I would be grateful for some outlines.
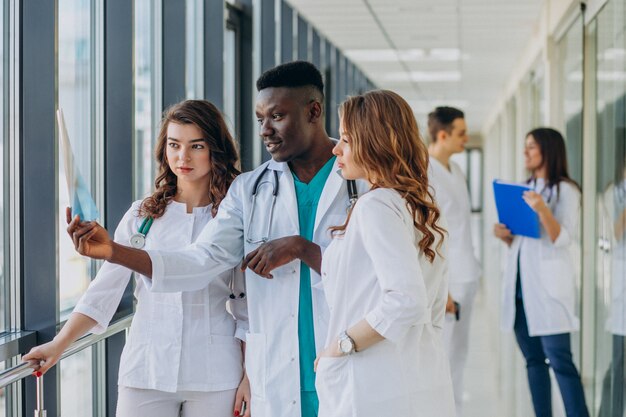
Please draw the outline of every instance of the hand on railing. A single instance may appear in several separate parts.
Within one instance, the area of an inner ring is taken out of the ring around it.
[[[38,362],[38,366],[35,370],[43,375],[58,362],[67,346],[65,346],[55,339],[52,341],[32,348],[29,353],[23,356],[22,360],[26,362],[33,361]]]

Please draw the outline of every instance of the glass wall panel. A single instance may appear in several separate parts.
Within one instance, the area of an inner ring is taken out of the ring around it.
[[[596,99],[597,151],[596,194],[597,208],[596,296],[595,387],[594,411],[600,416],[622,416],[624,412],[625,369],[624,364],[626,325],[626,123],[626,6],[624,2],[612,0],[607,3],[596,19],[592,28],[596,33]]]
[[[583,93],[583,26],[580,18],[576,20],[563,38],[559,41],[557,54],[560,67],[560,96],[561,108],[563,113],[564,127],[564,133],[567,145],[568,161],[570,174],[574,180],[580,184],[582,180],[582,125]]]
[[[0,417],[4,417],[8,414],[6,408],[7,408],[6,399],[6,389],[4,388],[0,388]],[[0,361],[0,371],[6,369],[6,366],[4,361]]]
[[[224,105],[223,112],[227,123],[231,132],[237,140],[240,138],[236,130],[239,125],[237,110],[238,106],[238,96],[237,92],[238,88],[238,64],[237,60],[238,52],[238,44],[237,40],[238,36],[237,27],[233,24],[226,24],[224,40]]]
[[[134,18],[135,29],[134,33],[135,75],[135,95],[134,99],[135,123],[135,135],[134,142],[135,146],[134,163],[134,196],[138,199],[145,197],[152,190],[156,167],[153,149],[157,132],[157,123],[155,119],[154,58],[155,49],[154,40],[154,24],[155,2],[151,0],[135,0],[134,5],[135,9]]]
[[[5,129],[5,108],[7,96],[5,92],[6,78],[6,73],[5,68],[7,61],[6,59],[8,50],[4,33],[5,29],[5,11],[4,1],[0,5],[0,237],[0,276],[0,301],[2,304],[0,307],[0,334],[6,330],[8,311],[6,311],[9,304],[5,299],[8,293],[4,290],[7,283],[5,279],[5,257],[4,250],[6,237],[4,231],[5,218],[8,214],[5,209],[5,192],[7,191],[4,182],[6,177],[4,172],[6,168],[4,151],[5,147],[4,142],[7,137]]]
[[[94,405],[92,384],[93,386],[92,348],[89,347],[63,360],[59,363],[60,373],[60,415],[64,417],[89,417],[94,415],[93,411]]]
[[[204,57],[204,36],[202,36],[204,29],[204,4],[203,0],[186,0],[186,39],[185,48],[186,56],[186,95],[188,99],[200,99],[204,97],[204,84],[203,80],[204,74],[204,67],[203,63]]]
[[[58,104],[63,110],[76,165],[80,171],[88,187],[93,184],[92,170],[95,162],[94,151],[95,93],[95,47],[94,2],[87,0],[58,0]],[[59,231],[58,235],[59,277],[59,304],[62,317],[72,309],[90,282],[91,273],[90,262],[75,252],[71,241],[65,232],[66,226],[65,208],[70,206],[70,201],[63,163],[59,156],[58,187],[58,217]],[[93,197],[93,185],[90,190]]]

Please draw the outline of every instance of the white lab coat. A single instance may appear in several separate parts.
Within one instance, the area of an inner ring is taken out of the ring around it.
[[[450,171],[435,158],[430,156],[429,182],[436,202],[445,216],[448,226],[447,230],[449,235],[448,248],[449,258],[455,261],[449,263],[449,284],[464,283],[474,283],[478,282],[481,272],[480,264],[474,253],[471,228],[471,208],[469,195],[465,177],[459,166],[454,161],[449,161]]]
[[[481,271],[480,264],[474,253],[471,226],[471,206],[466,179],[460,167],[454,161],[449,161],[449,171],[439,160],[431,156],[430,160],[428,177],[434,198],[447,222],[448,242],[448,259],[452,260],[449,264],[449,286],[448,290],[452,297],[460,306],[460,319],[456,320],[454,314],[447,314],[444,326],[444,343],[449,360],[457,409],[457,415],[462,415],[464,369],[466,364],[468,354],[471,317],[475,296],[478,288]]]
[[[154,293],[147,290],[144,280],[137,278],[134,294],[137,300],[137,308],[120,362],[118,385],[135,388],[152,389],[170,392],[183,391],[218,391],[236,388],[239,384],[243,371],[243,361],[240,342],[235,336],[236,331],[243,337],[247,329],[246,300],[229,301],[231,279],[237,294],[244,291],[243,274],[236,270],[229,269],[220,274],[210,285],[193,291],[169,293]],[[131,270],[121,266],[105,262],[73,311],[92,317],[97,323],[93,333],[103,333],[114,314],[132,274]],[[194,208],[193,213],[186,213],[186,204],[170,202],[163,216],[154,221],[146,237],[145,249],[174,249],[185,246],[194,241],[206,224],[212,222],[210,207]],[[141,201],[136,201],[124,216],[115,232],[115,241],[128,246],[130,237],[137,232],[143,220],[137,213]],[[238,320],[225,310],[227,302]]]
[[[521,284],[529,335],[539,336],[573,332],[579,330],[579,320],[575,313],[577,268],[575,262],[579,262],[572,254],[578,244],[580,217],[581,194],[574,185],[564,182],[559,183],[560,193],[554,185],[551,191],[544,188],[544,181],[539,178],[534,186],[536,191],[541,193],[561,227],[560,234],[553,243],[542,225],[540,238],[534,238],[515,236],[508,251],[507,264],[503,277],[502,294],[502,330],[513,331],[516,309],[515,288],[516,284],[518,257],[520,268]]]
[[[438,255],[432,265],[417,246],[422,234],[413,226],[413,220],[404,200],[396,191],[389,189],[376,189],[359,198],[344,236],[335,238],[323,255],[322,274],[331,315],[327,343],[333,343],[341,333],[364,319],[386,339],[363,351],[337,358],[322,357],[318,363],[316,384],[320,401],[319,417],[375,417],[394,416],[427,417],[453,417],[455,412],[448,361],[443,347],[442,330],[447,292],[446,261]],[[440,251],[445,257],[445,245]]]
[[[270,240],[299,234],[298,209],[293,178],[287,163],[280,163],[270,160],[251,172],[240,175],[232,184],[214,220],[208,224],[194,244],[177,252],[149,251],[153,267],[152,290],[160,292],[202,288],[216,275],[240,263],[243,257],[260,245],[246,242],[247,237],[259,238],[266,233],[272,199],[273,171],[278,171],[279,187],[269,234]],[[301,416],[298,328],[300,260],[295,260],[271,272],[274,279],[262,278],[248,269],[245,274],[248,298],[249,332],[246,336],[246,370],[250,381],[252,394],[251,411],[255,417],[297,417]],[[330,242],[329,226],[344,224],[348,204],[347,182],[341,177],[336,162],[325,185],[317,209],[313,241],[324,249]],[[319,275],[311,270],[312,301],[316,349],[320,351],[327,333],[328,311]],[[258,193],[253,224],[248,224],[251,211],[253,184],[262,172],[265,180]],[[367,190],[364,182],[357,185],[360,193]]]

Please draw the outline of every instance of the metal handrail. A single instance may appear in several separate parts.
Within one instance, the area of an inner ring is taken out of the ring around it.
[[[90,334],[83,337],[75,342],[66,349],[61,356],[60,360],[77,353],[82,350],[99,342],[130,327],[134,315],[130,315],[112,324],[101,334]],[[18,381],[32,374],[37,367],[36,363],[32,362],[25,362],[0,372],[0,389]]]

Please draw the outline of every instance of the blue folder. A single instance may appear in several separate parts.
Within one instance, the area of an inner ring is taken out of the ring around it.
[[[514,235],[521,235],[534,238],[540,238],[540,225],[537,213],[523,200],[522,196],[525,191],[533,190],[532,188],[526,185],[495,180],[493,180],[493,187],[499,222],[507,226]]]

